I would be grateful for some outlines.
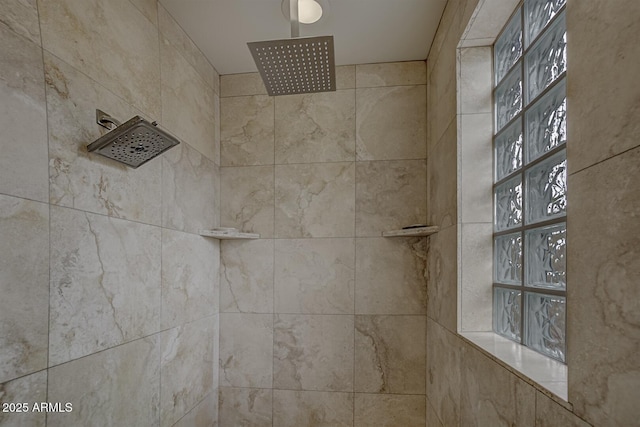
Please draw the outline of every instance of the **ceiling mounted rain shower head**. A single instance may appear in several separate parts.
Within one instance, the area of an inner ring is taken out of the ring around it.
[[[307,93],[336,91],[333,35],[299,38],[298,4],[297,0],[289,0],[291,31],[291,39],[273,40],[247,43],[269,95],[274,96]]]
[[[100,110],[96,110],[96,122],[110,131],[86,147],[89,152],[96,152],[104,156],[125,164],[133,168],[138,167],[181,142],[168,133],[158,128],[156,122],[151,123],[139,116],[136,116],[122,124]]]

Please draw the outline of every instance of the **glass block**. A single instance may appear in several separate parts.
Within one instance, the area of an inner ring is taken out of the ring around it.
[[[496,127],[498,131],[522,110],[522,95],[521,64],[518,64],[512,71],[500,84],[496,89],[495,94],[496,110]]]
[[[523,144],[522,125],[522,121],[518,119],[502,132],[495,140],[495,179],[499,180],[503,178],[522,167],[523,161],[522,148]]]
[[[566,170],[566,151],[563,150],[543,161],[526,171],[525,175],[526,189],[526,224],[530,224],[557,217],[564,215],[566,210],[567,171]]]
[[[520,176],[516,176],[500,185],[495,188],[494,198],[495,202],[495,229],[498,231],[515,227],[522,223],[522,184]]]
[[[528,93],[527,102],[532,100],[554,81],[566,70],[566,36],[565,17],[563,12],[536,42],[527,54],[525,58],[525,68],[527,77]]]
[[[521,232],[500,236],[495,238],[494,243],[494,279],[495,283],[518,285],[519,287],[522,283],[522,241]]]
[[[556,14],[557,15],[566,2],[566,0],[526,0],[524,3],[524,12],[526,45],[529,46],[531,43]]]
[[[523,51],[523,38],[521,24],[521,8],[519,8],[509,22],[500,36],[495,43],[494,48],[494,58],[496,78],[495,79],[496,84],[503,78],[522,55]]]
[[[566,289],[566,223],[561,223],[556,225],[528,230],[525,233],[525,255],[526,259],[525,280],[525,286],[530,286],[562,290]]]
[[[565,360],[566,302],[564,297],[525,292],[525,317],[524,344],[539,352],[564,362]]]
[[[521,341],[521,291],[495,287],[494,290],[494,331],[498,334],[519,342]]]
[[[525,119],[526,127],[526,144],[527,162],[534,160],[543,154],[566,142],[567,138],[566,131],[567,127],[566,118],[566,80],[564,79],[558,84],[527,111]]]

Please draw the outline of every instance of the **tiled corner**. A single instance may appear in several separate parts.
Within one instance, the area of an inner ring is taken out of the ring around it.
[[[536,426],[543,427],[552,427],[556,426],[571,427],[590,427],[591,425],[556,403],[551,399],[538,391],[536,393]]]
[[[156,227],[60,207],[51,207],[51,275],[49,341],[49,365],[52,366],[152,334],[160,329],[160,303],[161,293],[160,280],[161,229]]]
[[[48,355],[47,340],[48,334],[49,278],[49,208],[46,204],[0,195],[0,234],[3,238],[0,242],[0,280],[3,295],[0,301],[0,383],[46,368]]]
[[[11,31],[1,23],[6,19],[4,14],[0,12],[0,75],[4,76],[0,82],[0,96],[2,103],[0,114],[0,145],[2,152],[0,159],[0,192],[6,194],[48,202],[47,145],[46,112],[43,74],[42,51],[38,46]],[[4,12],[7,2],[3,2],[0,11]],[[18,11],[14,4],[11,10]],[[22,1],[22,8],[27,7]],[[27,8],[23,13],[29,13]]]
[[[213,390],[213,371],[214,321],[209,317],[161,333],[161,347],[160,410],[160,425],[170,427],[196,406],[199,402]]]
[[[396,161],[357,162],[356,167],[356,236],[372,236],[379,237],[383,231],[399,229],[412,224],[425,224],[427,219],[426,160],[404,160]]]
[[[352,393],[304,391],[273,390],[273,424],[282,427],[296,427],[312,425],[314,426],[349,427],[353,426],[353,408],[354,402]]]
[[[252,73],[230,74],[220,76],[220,91],[221,97],[231,97],[257,95],[266,95],[267,92],[260,75],[256,72]]]
[[[492,113],[492,103],[493,49],[489,46],[485,47],[465,48],[458,50],[458,56],[460,74],[458,80],[458,112],[464,114]]]
[[[275,97],[275,164],[355,161],[355,90],[341,90],[333,92]]]
[[[427,83],[426,72],[426,61],[409,61],[407,62],[379,63],[373,64],[362,64],[356,65],[356,82],[358,88],[409,85],[424,85]]]
[[[237,241],[230,240],[221,242],[220,291],[220,311],[224,313],[238,312],[247,313],[273,313],[274,295],[274,241],[269,239],[259,239],[261,240]]]
[[[355,393],[355,404],[354,427],[382,427],[391,426],[414,427],[423,427],[425,424],[425,408],[426,400],[423,395],[403,395],[371,394]]]
[[[425,364],[426,316],[364,316],[358,315],[355,320],[355,392],[406,394],[425,394]]]
[[[160,356],[158,335],[141,339],[54,367],[49,369],[47,401],[52,402],[70,402],[73,406],[71,412],[47,414],[47,425],[57,427],[94,425],[97,419],[108,425],[159,425]],[[88,408],[92,410],[82,410]]]
[[[356,90],[356,154],[358,160],[424,159],[426,155],[426,84],[415,86],[401,86],[374,88],[364,88]]]
[[[161,112],[159,55],[157,27],[150,21],[128,0],[118,0],[108,4],[99,0],[65,0],[58,2],[38,1],[38,9],[44,49],[90,77],[152,118],[160,117]]]
[[[353,314],[354,306],[355,258],[355,244],[353,238],[327,239],[298,239],[294,240],[280,239],[275,240],[275,313],[330,314]]]
[[[429,190],[428,197],[429,202],[428,211],[428,224],[437,225],[442,229],[458,223],[457,187],[458,183],[458,171],[456,128],[456,123],[454,119],[440,142],[433,147],[430,151],[427,163],[428,183]]]
[[[274,358],[273,362],[274,376],[273,387],[279,389],[328,391],[353,391],[354,347],[354,317],[343,315],[289,315],[281,314],[276,316],[274,327]]]
[[[47,92],[49,147],[50,202],[53,204],[146,223],[160,225],[162,189],[161,177],[162,163],[161,158],[155,159],[138,169],[132,169],[122,164],[94,153],[88,153],[85,147],[108,131],[96,123],[96,109],[100,109],[118,120],[126,120],[141,113],[95,82],[57,58],[45,52],[45,73]]]
[[[342,162],[338,163],[288,165],[277,165],[275,171],[276,200],[275,221],[275,236],[279,238],[322,237],[352,237],[354,233],[355,197],[355,162]]]
[[[429,237],[428,260],[428,265],[426,278],[427,288],[427,313],[429,317],[451,331],[456,331],[458,306],[457,293],[458,268],[457,261],[457,226],[451,226]]]
[[[161,328],[165,329],[177,326],[216,314],[218,305],[218,286],[217,275],[219,270],[220,258],[219,245],[217,241],[199,236],[166,229],[162,229],[162,295]]]
[[[5,0],[0,5],[0,15],[2,18],[0,21],[10,29],[16,33],[39,45],[41,43],[39,22],[38,17],[37,0]]]
[[[460,229],[461,246],[460,285],[461,289],[460,300],[460,322],[458,326],[460,331],[491,331],[493,315],[493,291],[492,287],[493,279],[493,252],[492,243],[493,223],[464,223]]]
[[[417,238],[360,238],[356,239],[356,314],[426,314],[427,306],[427,291],[425,278],[426,264],[426,250],[425,239]]]
[[[215,227],[218,220],[216,212],[216,185],[219,180],[219,171],[215,163],[204,156],[187,144],[181,144],[162,155],[162,223],[164,227],[197,234],[200,230]]]
[[[274,98],[264,95],[256,95],[227,98],[221,98],[220,103],[221,149],[221,166],[269,165],[274,163]]]
[[[219,397],[219,422],[220,426],[243,426],[266,427],[272,427],[273,423],[272,418],[272,412],[273,402],[272,400],[273,390],[269,389],[241,388],[221,387]]]
[[[9,411],[10,408],[5,408],[0,414],[0,426],[45,426],[46,422],[46,413],[32,410],[34,404],[47,401],[47,371],[43,370],[38,372],[9,381],[3,384],[0,383],[0,396],[3,404],[18,404],[21,411]],[[26,404],[26,408],[22,408],[22,404]]]
[[[155,25],[158,25],[158,9],[159,9],[157,0],[129,0],[149,21]]]
[[[274,204],[275,200],[274,187],[274,166],[245,166],[243,167],[222,167],[220,171],[221,191],[221,225],[227,227],[234,227],[244,232],[251,233],[258,233],[263,238],[274,237]]]
[[[250,314],[222,313],[220,317],[220,354],[219,358],[220,368],[220,386],[264,388],[272,388],[273,347],[273,314]]]

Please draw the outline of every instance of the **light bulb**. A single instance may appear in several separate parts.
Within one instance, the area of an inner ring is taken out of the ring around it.
[[[299,22],[305,24],[311,24],[317,22],[322,16],[323,11],[321,5],[317,2],[313,0],[298,0],[298,6]]]

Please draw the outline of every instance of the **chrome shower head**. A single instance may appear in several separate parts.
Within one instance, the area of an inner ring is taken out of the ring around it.
[[[100,110],[96,110],[97,123],[111,130],[110,131],[86,147],[89,152],[96,152],[104,156],[125,164],[130,167],[136,168],[180,143],[176,138],[158,127],[156,122],[151,123],[139,116],[136,116],[122,124]]]

